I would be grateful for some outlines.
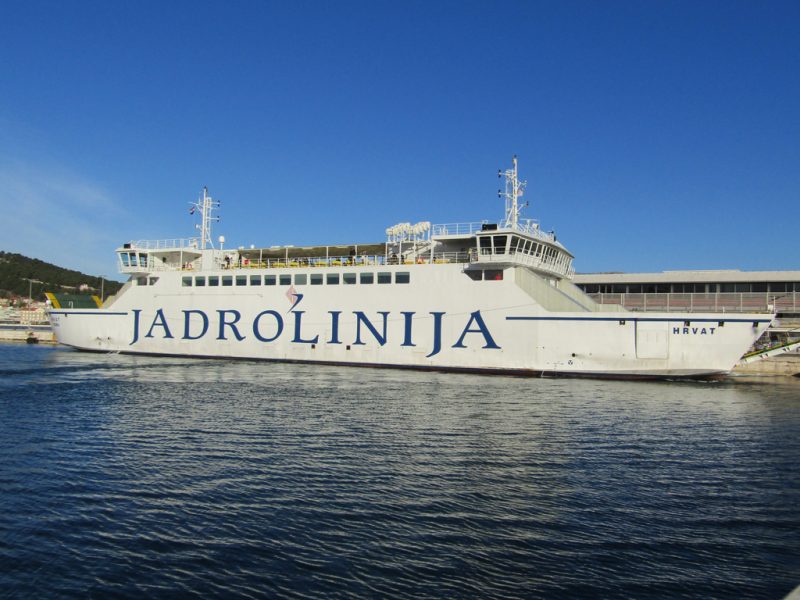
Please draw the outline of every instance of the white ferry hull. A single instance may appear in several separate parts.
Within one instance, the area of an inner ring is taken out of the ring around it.
[[[410,273],[409,284],[374,285],[258,286],[199,288],[181,286],[182,272],[161,274],[155,286],[133,286],[110,307],[96,310],[52,310],[50,316],[58,342],[81,350],[158,355],[248,359],[517,374],[637,378],[707,378],[727,373],[770,324],[772,316],[761,314],[640,313],[622,312],[549,312],[515,282],[514,267],[507,268],[502,281],[473,281],[465,276],[463,265],[381,266],[381,271]],[[280,271],[244,270],[249,275]],[[280,272],[304,272],[300,268]]]

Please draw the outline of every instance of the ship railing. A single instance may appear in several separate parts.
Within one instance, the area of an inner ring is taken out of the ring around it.
[[[431,226],[432,236],[436,237],[449,236],[465,236],[470,235],[484,231],[484,225],[490,223],[486,220],[478,222],[453,223],[443,224],[435,224]],[[515,227],[505,224],[500,224],[500,228],[506,228],[514,230],[533,238],[554,244],[557,240],[554,232],[541,230],[537,221],[528,219],[520,222]]]
[[[555,243],[557,240],[554,232],[547,232],[543,231],[537,227],[536,228],[532,227],[528,228],[521,227],[517,228],[524,233],[536,239],[547,242],[551,243]]]
[[[191,249],[199,250],[199,238],[173,238],[175,239],[153,240],[140,240],[130,242],[129,247],[132,249],[154,250]]]
[[[151,260],[146,263],[141,263],[133,265],[123,266],[119,266],[119,272],[127,274],[141,274],[154,272],[177,271],[175,270],[190,269],[189,265],[194,265],[188,262],[182,265],[174,263],[164,263],[159,260]]]
[[[509,224],[509,228],[514,229],[526,235],[545,242],[554,243],[557,241],[555,233],[552,231],[544,231],[540,229],[538,221],[531,219],[526,219],[521,221],[514,227]]]
[[[470,261],[476,263],[501,264],[510,264],[524,266],[564,278],[571,279],[575,273],[572,264],[572,258],[563,253],[535,255],[518,252],[494,252],[483,247],[480,251],[472,250]]]
[[[224,261],[219,266],[223,269],[239,270],[254,269],[309,268],[356,267],[369,267],[389,265],[438,264],[463,263],[469,262],[469,254],[465,252],[426,252],[418,255],[409,254],[401,256],[395,254],[385,255],[360,255],[348,256],[263,258],[254,260],[242,257],[229,263]]]
[[[599,304],[618,304],[629,310],[637,311],[670,312],[730,312],[734,313],[751,312],[770,312],[797,313],[800,309],[800,296],[797,292],[775,293],[741,292],[722,292],[718,293],[598,293],[588,294]]]
[[[450,235],[465,236],[481,231],[484,225],[489,222],[485,220],[478,222],[452,223],[442,224],[435,224],[431,226],[431,230],[432,236],[446,236]]]

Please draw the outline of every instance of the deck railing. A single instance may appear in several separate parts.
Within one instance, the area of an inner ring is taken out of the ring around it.
[[[437,224],[431,225],[431,231],[433,236],[446,236],[450,235],[465,236],[483,231],[483,226],[489,223],[485,220],[480,222]],[[556,235],[552,232],[546,232],[541,230],[536,222],[532,220],[526,220],[519,223],[516,228],[520,232],[537,239],[551,243],[556,243]],[[486,233],[493,233],[493,231],[489,231]],[[497,225],[502,228],[502,224]]]
[[[144,250],[199,249],[199,238],[172,238],[174,239],[156,240],[144,240],[132,241],[129,245],[132,250]]]
[[[786,313],[797,313],[800,309],[800,294],[796,292],[772,293],[602,293],[589,294],[599,304],[618,304],[629,310],[670,312],[674,311],[689,312],[771,312],[775,310]]]
[[[430,253],[422,254],[416,257],[402,257],[390,255],[368,255],[348,256],[263,258],[259,260],[251,260],[243,257],[239,260],[228,262],[223,259],[218,264],[219,269],[230,270],[301,268],[363,267],[408,265],[465,263],[469,262],[469,255],[465,252],[435,252],[432,257]],[[177,265],[154,265],[153,270],[177,270]],[[181,267],[182,270],[197,270],[198,266],[190,263]]]
[[[470,252],[425,252],[415,256],[373,255],[314,257],[287,257],[252,259],[241,257],[228,261],[221,257],[215,268],[226,270],[301,268],[364,267],[404,265],[415,265],[465,263],[476,263],[488,266],[492,264],[525,266],[562,277],[571,278],[575,272],[570,261],[564,254],[553,256],[540,256],[517,253],[502,254],[472,250]],[[147,271],[152,272],[178,270],[197,270],[201,269],[199,260],[181,265],[156,261],[152,261]]]
[[[487,224],[489,222],[484,220],[480,222],[451,223],[443,224],[435,224],[431,226],[431,232],[433,236],[460,235],[469,235],[482,230],[483,225]]]

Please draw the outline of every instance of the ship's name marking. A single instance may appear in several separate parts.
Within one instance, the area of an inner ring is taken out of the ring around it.
[[[672,330],[673,335],[714,335],[715,331],[718,327],[673,327]]]
[[[214,340],[240,342],[251,336],[259,342],[268,344],[289,336],[289,342],[296,344],[320,344],[321,333],[304,326],[303,319],[306,311],[292,310],[286,315],[271,309],[261,311],[250,319],[244,319],[240,311],[232,309],[219,309],[210,314],[200,309],[183,309],[177,319],[168,316],[163,308],[158,308],[151,319],[143,320],[142,309],[133,309],[133,333],[130,345],[136,344],[142,337],[147,338],[198,340],[213,336]],[[355,346],[364,346],[375,343],[382,347],[391,341],[398,342],[401,347],[416,347],[414,340],[415,327],[421,327],[421,319],[430,320],[432,331],[432,345],[426,358],[433,357],[441,351],[443,342],[443,320],[446,312],[428,312],[415,319],[416,312],[406,311],[396,313],[402,321],[402,333],[397,340],[390,340],[388,323],[392,314],[388,311],[377,311],[370,315],[362,311],[328,311],[326,315],[328,339],[324,339],[325,343],[333,345],[346,343]],[[467,348],[467,342],[482,341],[482,349],[500,349],[479,310],[464,315],[465,323],[451,348]],[[354,329],[354,337],[346,341],[342,340],[342,323],[346,318]]]

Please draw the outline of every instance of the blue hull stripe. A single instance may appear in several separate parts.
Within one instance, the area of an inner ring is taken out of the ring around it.
[[[513,321],[621,321],[628,321],[635,322],[639,321],[654,322],[667,322],[682,323],[686,321],[694,323],[707,322],[712,323],[727,322],[770,323],[772,319],[744,319],[730,318],[723,316],[711,319],[705,318],[662,318],[630,317],[626,315],[622,315],[619,317],[568,317],[512,316],[506,317],[506,320]]]
[[[93,310],[91,311],[50,311],[50,314],[61,315],[93,315],[116,316],[123,316],[129,314],[126,312],[113,312],[97,310]]]
[[[563,317],[541,316],[507,316],[505,320],[514,321],[630,321],[635,322],[639,321],[648,322],[682,322],[686,321],[695,322],[728,322],[769,323],[772,319],[747,319],[731,318],[723,316],[711,319],[705,318],[662,318],[630,317],[626,315],[622,315],[619,317]],[[90,315],[121,316],[127,315],[127,312],[89,311],[50,311],[50,314],[63,315]]]

